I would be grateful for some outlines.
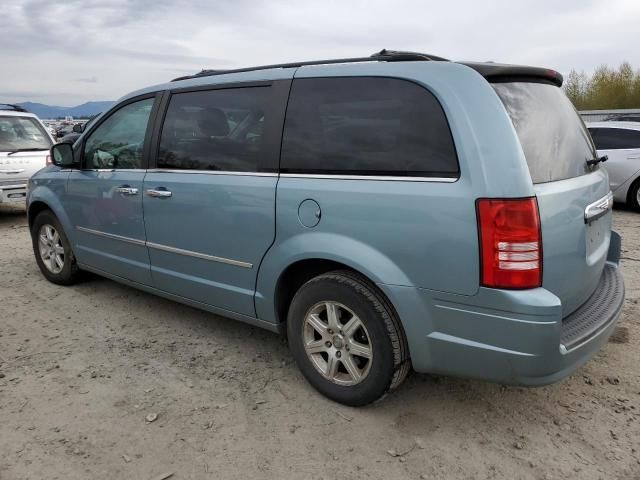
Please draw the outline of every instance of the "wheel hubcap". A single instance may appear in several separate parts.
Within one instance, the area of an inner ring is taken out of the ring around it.
[[[338,385],[349,386],[362,382],[368,375],[373,357],[373,352],[369,335],[362,321],[354,312],[344,305],[337,302],[328,301],[319,303],[312,307],[305,316],[303,332],[304,347],[308,357],[318,372],[325,378]]]
[[[40,228],[38,242],[40,256],[45,267],[52,273],[57,274],[61,272],[64,266],[65,256],[64,251],[59,234],[54,227],[48,224],[45,224]]]

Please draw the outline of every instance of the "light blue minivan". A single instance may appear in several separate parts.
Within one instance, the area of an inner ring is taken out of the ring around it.
[[[372,402],[400,384],[409,370],[477,378],[515,385],[542,385],[564,378],[594,355],[611,334],[624,302],[624,284],[618,269],[621,237],[611,231],[612,201],[608,180],[586,128],[561,89],[562,77],[553,70],[488,63],[459,63],[424,54],[384,50],[369,57],[286,64],[226,71],[206,71],[129,94],[101,116],[73,145],[59,144],[52,147],[53,164],[33,176],[28,189],[28,215],[36,260],[46,279],[67,286],[87,271],[221,315],[286,334],[295,360],[310,383],[329,398],[353,406]]]

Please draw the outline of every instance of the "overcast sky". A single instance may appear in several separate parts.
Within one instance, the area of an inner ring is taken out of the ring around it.
[[[309,59],[368,55],[382,48],[422,51],[457,60],[489,60],[545,66],[567,73],[573,68],[589,72],[602,63],[616,66],[625,60],[640,68],[640,0],[546,0],[528,1],[506,0],[463,1],[341,0],[305,1],[181,0],[0,0],[0,101],[14,102],[33,101],[69,107],[90,100],[114,100],[132,90],[206,68],[226,68]]]

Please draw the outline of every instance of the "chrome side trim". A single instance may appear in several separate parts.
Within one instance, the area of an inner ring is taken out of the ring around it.
[[[142,169],[110,169],[106,168],[104,169],[65,169],[65,171],[70,170],[84,172],[118,172],[139,173],[144,173],[148,170]]]
[[[168,246],[151,242],[146,242],[147,247],[154,249],[193,257],[216,262],[228,264],[245,268],[252,268],[253,264],[231,259],[224,258],[196,252]]]
[[[208,170],[199,170],[165,169],[150,169],[146,171],[149,173],[168,173],[191,174],[218,175],[246,176],[267,177],[278,177],[278,173],[268,172],[243,172]]]
[[[224,258],[192,251],[141,240],[100,231],[80,226],[76,226],[77,230],[110,239],[117,240],[137,245],[144,246],[158,250],[189,256],[202,259],[236,266],[246,268],[252,268],[253,264],[236,260]]]
[[[77,226],[76,229],[83,232],[111,239],[142,246],[146,245],[146,241],[133,238],[118,235],[104,232],[80,226]]]
[[[290,178],[328,179],[341,180],[362,180],[385,181],[425,182],[450,183],[456,182],[459,178],[439,177],[427,177],[393,176],[343,175],[315,174],[300,174],[295,173],[291,174],[281,174],[281,177]]]
[[[587,225],[599,218],[606,214],[613,206],[613,194],[610,190],[609,193],[600,199],[588,205],[585,209],[584,217],[584,221]]]

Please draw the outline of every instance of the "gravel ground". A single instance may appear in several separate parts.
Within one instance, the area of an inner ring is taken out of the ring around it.
[[[171,479],[365,479],[514,478],[531,479],[640,479],[640,262],[640,214],[616,209],[613,219],[623,238],[623,271],[628,292],[624,312],[615,334],[597,357],[569,378],[555,385],[533,389],[512,388],[478,381],[412,374],[398,391],[372,406],[353,410],[322,398],[306,383],[293,362],[284,340],[277,335],[156,297],[95,277],[73,287],[58,287],[43,280],[33,258],[24,210],[0,205],[0,479],[160,479],[172,473]]]

